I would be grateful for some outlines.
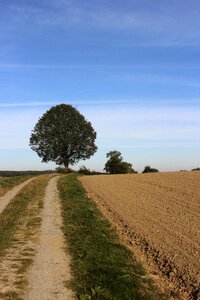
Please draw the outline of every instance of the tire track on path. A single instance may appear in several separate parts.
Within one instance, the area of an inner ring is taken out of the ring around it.
[[[33,300],[37,299],[44,300],[51,299],[68,300],[75,299],[72,291],[66,287],[66,283],[70,281],[71,277],[70,266],[70,259],[65,252],[64,236],[61,230],[62,223],[61,212],[61,207],[58,195],[57,184],[58,176],[49,180],[44,200],[44,205],[42,213],[42,219],[39,244],[36,248],[37,253],[32,268],[29,273],[29,285],[28,292],[25,298],[27,300]]]

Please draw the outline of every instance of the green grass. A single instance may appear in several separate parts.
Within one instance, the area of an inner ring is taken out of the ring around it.
[[[23,294],[27,287],[28,283],[27,271],[33,263],[35,254],[35,249],[33,246],[33,240],[36,238],[40,228],[41,220],[40,212],[43,205],[43,199],[47,183],[52,175],[43,175],[37,177],[21,190],[12,200],[0,216],[0,256],[2,260],[12,260],[12,265],[7,267],[9,272],[7,273],[0,274],[1,285],[6,278],[5,286],[10,289],[5,292],[0,292],[0,299],[23,299]],[[9,277],[8,273],[13,275],[13,277]]]
[[[21,220],[26,213],[28,204],[32,201],[37,198],[42,198],[44,194],[44,189],[47,183],[48,177],[42,177],[42,176],[35,179],[22,189],[8,205],[4,211],[0,215],[0,257],[5,250],[11,245],[12,241],[14,242],[13,237],[18,228],[21,223]],[[30,220],[31,223],[34,223],[34,220]]]
[[[0,177],[0,197],[4,195],[7,191],[11,189],[15,186],[25,181],[26,180],[27,180],[33,176],[16,176],[14,177]]]
[[[71,256],[73,277],[71,285],[75,292],[78,299],[83,300],[93,299],[97,300],[99,299],[130,300],[153,299],[153,288],[149,280],[146,279],[143,268],[137,264],[129,250],[120,244],[118,236],[107,221],[103,217],[92,201],[88,199],[82,186],[77,180],[77,176],[72,174],[61,178],[59,181],[59,187],[62,204],[63,228],[67,243],[69,252]]]

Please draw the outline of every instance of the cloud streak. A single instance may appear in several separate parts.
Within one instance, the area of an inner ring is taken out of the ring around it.
[[[21,24],[30,22],[40,26],[57,26],[68,29],[70,27],[92,28],[107,31],[123,31],[130,36],[134,36],[134,45],[151,46],[155,45],[164,46],[177,46],[181,45],[188,46],[200,45],[200,33],[199,29],[200,25],[200,5],[193,5],[187,6],[183,4],[180,11],[180,5],[176,2],[163,4],[159,1],[155,6],[151,5],[141,5],[134,1],[128,1],[127,9],[121,7],[121,5],[117,4],[114,7],[108,4],[106,6],[100,5],[95,1],[90,5],[77,1],[54,1],[48,1],[48,6],[46,0],[36,5],[20,5],[8,4],[6,7],[7,14],[12,16],[12,22]],[[143,39],[139,39],[142,33]]]
[[[160,74],[152,74],[154,73],[148,74],[149,73],[143,74],[139,74],[135,75],[131,74],[126,74],[122,73],[119,75],[111,75],[110,79],[113,80],[117,80],[121,81],[122,80],[128,82],[136,82],[153,83],[157,84],[158,82],[159,84],[176,85],[185,86],[193,88],[200,88],[200,84],[199,80],[191,79],[190,79],[189,75],[188,78],[178,77],[173,75],[169,76],[167,76]]]
[[[50,101],[44,101],[38,100],[34,101],[30,100],[24,101],[16,101],[10,102],[8,101],[0,102],[0,108],[35,107],[39,107],[57,105],[61,103],[64,103],[79,107],[80,106],[87,107],[87,112],[93,109],[93,107],[99,106],[99,114],[96,116],[98,120],[99,115],[104,117],[108,117],[110,120],[114,119],[118,120],[118,117],[127,119],[129,118],[138,118],[138,108],[140,112],[143,108],[143,118],[152,115],[146,110],[150,108],[154,112],[153,117],[155,114],[162,119],[166,112],[170,112],[169,115],[178,117],[183,113],[185,113],[183,117],[187,119],[191,117],[197,116],[199,119],[200,99],[198,98],[187,98],[177,99],[173,98],[169,99],[155,98],[131,98],[112,99],[80,99],[68,100],[62,99],[58,101],[54,100]],[[106,106],[111,106],[111,108],[114,112],[117,108],[118,112],[120,106],[120,113],[117,117],[113,115],[107,110]]]
[[[30,102],[26,101],[28,102],[17,102],[5,103],[7,102],[3,103],[0,103],[0,107],[3,108],[10,108],[14,107],[12,108],[21,107],[34,107],[45,106],[54,105],[57,103],[55,102]]]

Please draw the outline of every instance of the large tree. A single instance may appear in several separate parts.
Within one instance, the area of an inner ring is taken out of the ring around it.
[[[115,150],[107,153],[106,155],[108,159],[105,165],[104,171],[105,169],[107,173],[108,172],[112,174],[117,174],[134,173],[138,173],[132,168],[132,164],[127,162],[123,161],[123,158],[120,152]]]
[[[97,148],[95,144],[96,134],[92,126],[79,111],[70,105],[62,104],[50,108],[39,120],[32,131],[30,141],[30,147],[42,158],[42,162],[54,161],[57,165],[64,165],[67,170],[69,165],[72,165],[82,159],[84,160],[89,158],[96,152]]]

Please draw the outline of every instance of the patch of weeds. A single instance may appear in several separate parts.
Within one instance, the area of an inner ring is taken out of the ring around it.
[[[39,216],[37,216],[32,218],[28,221],[27,226],[28,227],[36,227],[34,226],[40,225],[41,221],[41,217]]]
[[[27,271],[30,266],[33,262],[35,251],[30,245],[35,237],[34,235],[40,226],[41,221],[40,214],[41,210],[38,205],[39,202],[41,207],[41,201],[43,201],[45,188],[49,180],[52,175],[44,175],[36,178],[25,187],[18,194],[9,204],[0,216],[0,254],[3,263],[4,256],[5,254],[5,262],[7,254],[12,259],[12,263],[8,272],[8,277],[11,272],[14,276],[9,277],[8,286],[14,289],[9,291],[9,293],[4,293],[2,299],[21,299],[20,296],[24,291],[28,284]],[[3,274],[2,273],[0,280],[2,281]]]
[[[18,274],[23,274],[29,266],[33,263],[33,259],[31,258],[22,258],[19,260],[20,264],[20,265],[17,271]]]
[[[17,269],[18,268],[18,264],[16,263],[15,263],[11,265],[11,267]]]
[[[0,180],[0,197],[4,195],[7,191],[11,189],[15,186],[27,180],[33,176],[15,176],[13,177],[1,177]]]
[[[26,250],[21,253],[24,258],[32,257],[35,251],[33,251],[31,252]]]
[[[41,210],[43,208],[43,204],[44,204],[42,200],[38,202],[38,206]]]
[[[60,196],[62,204],[63,229],[72,261],[71,261],[73,276],[72,283],[78,299],[83,300],[102,300],[106,299],[111,300],[141,300],[154,299],[154,289],[149,280],[145,279],[145,275],[142,266],[135,261],[131,252],[126,248],[120,244],[119,239],[116,233],[111,227],[108,221],[105,220],[93,202],[87,197],[83,188],[77,180],[77,176],[73,174],[61,178],[59,181]]]
[[[13,236],[17,231],[22,222],[23,217],[26,215],[27,209],[28,204],[35,199],[39,198],[40,200],[43,196],[45,187],[49,179],[49,176],[40,176],[35,179],[22,189],[8,205],[4,211],[0,215],[0,241],[1,239],[0,248],[0,255],[2,256],[5,249],[9,247],[14,240],[18,244],[23,244],[23,241],[21,241],[16,237]]]
[[[18,292],[12,291],[7,291],[9,292],[1,293],[0,294],[1,299],[8,300],[24,300],[16,293]]]
[[[1,280],[6,283],[7,281],[8,283],[8,278],[7,277],[3,277]]]

